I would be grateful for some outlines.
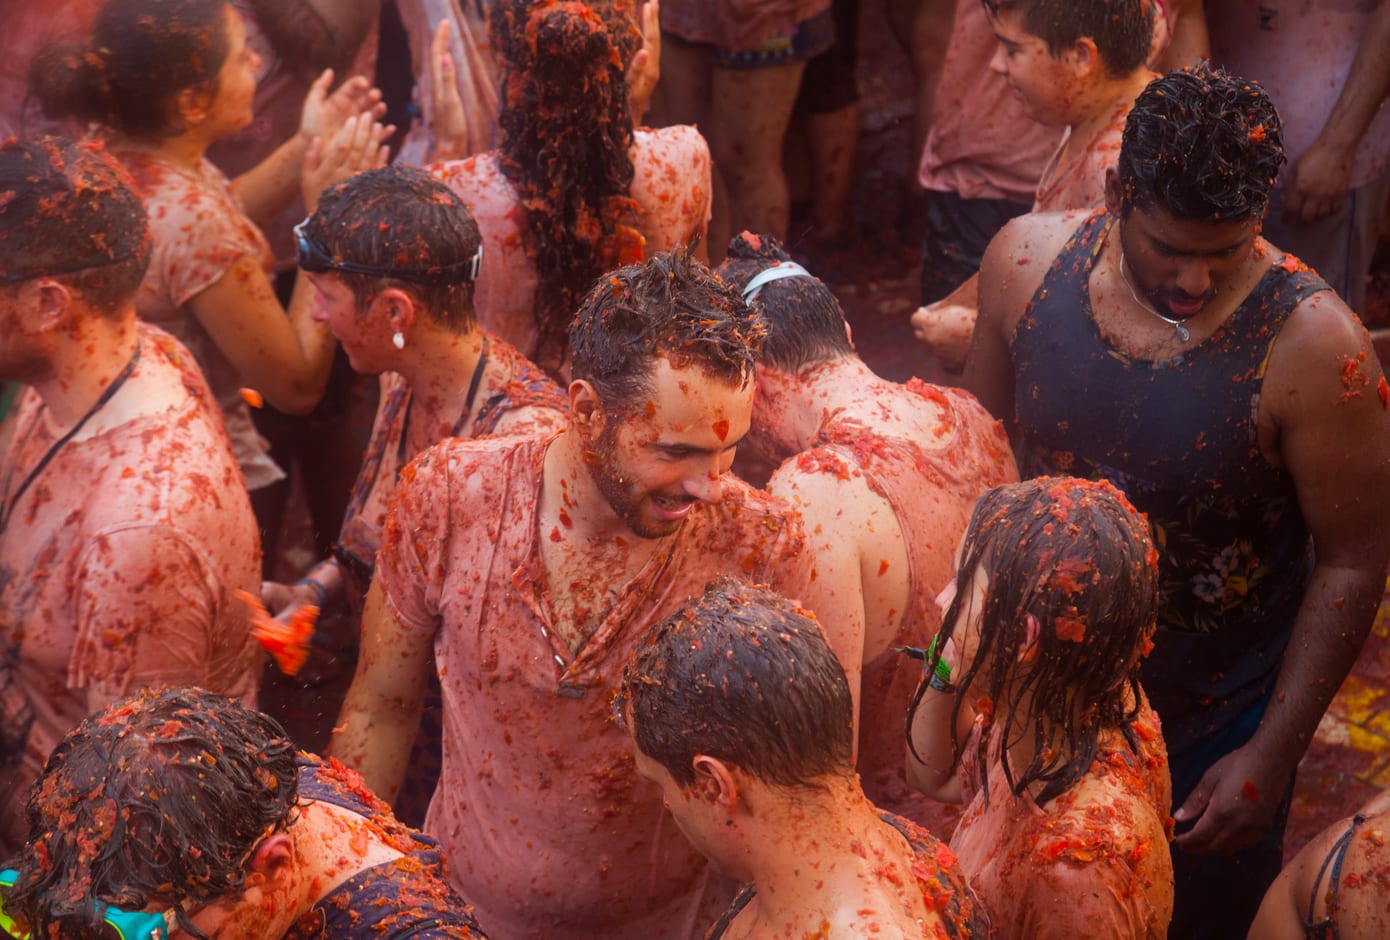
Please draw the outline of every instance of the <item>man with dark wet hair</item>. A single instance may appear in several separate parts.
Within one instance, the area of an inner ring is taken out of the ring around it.
[[[772,591],[724,577],[664,621],[628,662],[613,706],[632,736],[637,770],[658,786],[677,825],[718,869],[746,884],[708,938],[756,936],[951,938],[986,937],[988,923],[954,859],[937,839],[908,821],[880,811],[864,794],[854,770],[853,702],[845,674],[816,621],[795,604]]]
[[[28,841],[15,862],[13,887],[0,889],[6,912],[27,922],[34,936],[98,937],[114,909],[162,916],[164,929],[203,938],[224,936],[354,938],[485,938],[466,905],[446,883],[438,843],[400,824],[351,769],[298,752],[274,719],[200,689],[176,689],[128,698],[83,721],[57,746],[27,803]]]
[[[698,853],[664,820],[659,795],[638,780],[624,736],[609,721],[610,690],[623,663],[661,618],[719,573],[744,572],[807,602],[812,569],[796,514],[725,473],[751,422],[754,358],[764,326],[742,299],[682,251],[619,269],[595,282],[570,330],[575,380],[569,385],[570,424],[556,435],[441,443],[406,468],[385,528],[364,619],[362,656],[331,748],[386,796],[396,791],[415,729],[424,674],[433,658],[443,689],[443,771],[425,825],[450,851],[453,881],[496,937],[648,939],[698,937],[724,900]]]
[[[257,589],[259,546],[244,483],[208,388],[187,350],[161,330],[138,322],[133,301],[152,252],[145,210],[123,169],[99,149],[55,137],[0,143],[0,378],[29,385],[14,418],[14,434],[0,457],[0,741],[0,850],[23,839],[17,803],[62,735],[97,707],[142,687],[194,684],[253,701],[261,662],[238,591]]]
[[[911,381],[903,386],[876,375],[852,349],[842,308],[827,286],[791,260],[777,239],[745,233],[733,241],[719,274],[754,303],[768,324],[768,336],[759,355],[751,444],[780,464],[767,487],[799,508],[816,552],[818,577],[855,601],[848,616],[823,622],[832,647],[839,653],[861,711],[858,764],[866,792],[880,806],[944,835],[956,814],[906,785],[900,721],[921,671],[917,664],[893,651],[901,646],[926,647],[941,625],[934,599],[950,580],[953,553],[976,499],[988,488],[1018,479],[1011,451],[1001,425],[967,392]]]
[[[965,382],[997,416],[1019,422],[1025,444],[1019,459],[1025,476],[1060,471],[1113,480],[1149,518],[1162,557],[1160,628],[1141,675],[1169,739],[1176,821],[1174,937],[1242,936],[1277,871],[1293,774],[1331,697],[1358,653],[1381,594],[1390,544],[1390,391],[1356,317],[1314,272],[1260,238],[1260,226],[1283,155],[1279,115],[1257,84],[1201,66],[1158,79],[1138,98],[1125,130],[1118,168],[1108,175],[1105,214],[1036,215],[1013,223],[991,244],[982,273],[981,311]]]

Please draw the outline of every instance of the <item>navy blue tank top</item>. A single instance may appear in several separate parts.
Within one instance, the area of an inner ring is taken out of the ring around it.
[[[1160,559],[1161,607],[1154,651],[1142,666],[1141,679],[1162,720],[1169,747],[1175,754],[1264,700],[1271,690],[1312,565],[1311,543],[1290,476],[1264,459],[1256,437],[1261,388],[1272,347],[1288,315],[1308,296],[1330,288],[1323,280],[1290,257],[1272,266],[1241,305],[1209,339],[1171,359],[1151,361],[1132,358],[1103,337],[1090,310],[1089,276],[1115,218],[1100,212],[1082,224],[1050,268],[1014,333],[1012,350],[1016,373],[1016,410],[1026,439],[1019,465],[1025,477],[1052,474],[1109,479],[1148,517]]]

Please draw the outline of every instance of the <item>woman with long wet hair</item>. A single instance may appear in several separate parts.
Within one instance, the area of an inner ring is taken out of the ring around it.
[[[436,173],[463,197],[483,233],[485,253],[477,290],[479,320],[552,373],[562,372],[567,356],[567,329],[578,304],[598,276],[621,265],[703,238],[710,207],[710,158],[707,143],[693,127],[679,126],[658,130],[634,129],[627,71],[642,42],[626,0],[594,5],[550,0],[501,0],[491,15],[492,44],[504,67],[499,150],[435,166]]]
[[[980,497],[962,543],[956,578],[938,600],[945,610],[941,632],[926,654],[925,675],[908,713],[908,780],[938,799],[967,804],[950,845],[991,915],[995,938],[1043,938],[1087,936],[1164,938],[1171,918],[1174,880],[1167,844],[1171,795],[1166,753],[1157,720],[1138,682],[1139,661],[1151,646],[1158,603],[1157,557],[1145,521],[1111,485],[1055,476],[999,487]]]

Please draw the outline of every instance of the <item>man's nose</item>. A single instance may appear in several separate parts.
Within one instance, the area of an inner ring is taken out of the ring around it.
[[[1203,297],[1208,294],[1212,285],[1210,266],[1204,259],[1191,259],[1184,262],[1179,271],[1177,282],[1179,289],[1192,298]]]
[[[706,503],[717,504],[722,501],[723,489],[722,473],[717,458],[713,458],[702,468],[701,472],[692,474],[684,480],[684,491],[689,495]]]

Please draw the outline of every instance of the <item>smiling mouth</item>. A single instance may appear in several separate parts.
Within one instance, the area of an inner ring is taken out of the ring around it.
[[[650,498],[652,503],[658,514],[668,520],[672,520],[684,518],[698,501],[692,497],[676,497],[653,494]]]

